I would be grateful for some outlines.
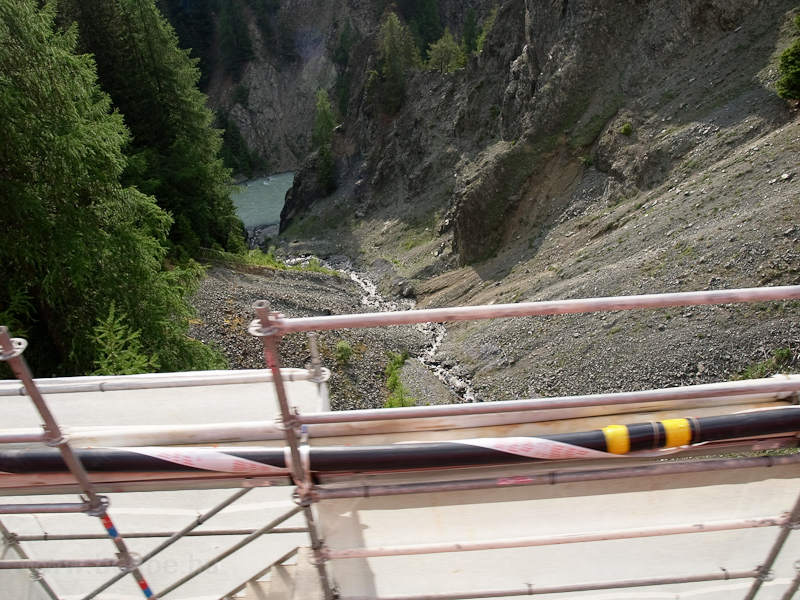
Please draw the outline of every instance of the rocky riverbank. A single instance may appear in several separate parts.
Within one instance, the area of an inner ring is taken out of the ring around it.
[[[251,305],[258,300],[269,300],[272,309],[283,313],[287,318],[372,312],[378,308],[362,303],[363,290],[348,277],[298,271],[281,271],[251,267],[212,266],[193,301],[200,317],[192,324],[191,335],[202,341],[220,346],[228,358],[232,369],[265,368],[261,342],[247,332],[248,325],[255,316]],[[324,366],[332,370],[330,385],[332,409],[339,410],[382,407],[388,394],[384,372],[388,362],[387,353],[408,351],[412,355],[421,354],[428,343],[428,336],[414,326],[320,332],[318,344]],[[281,365],[289,367],[305,367],[311,362],[306,334],[291,334],[283,338],[280,345]],[[421,403],[439,403],[447,400],[448,394],[434,376],[409,364],[416,374],[413,392]]]

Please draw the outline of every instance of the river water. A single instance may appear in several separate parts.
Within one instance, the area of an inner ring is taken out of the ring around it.
[[[458,398],[458,402],[476,403],[476,393],[469,379],[456,372],[456,368],[442,365],[437,355],[447,333],[444,323],[422,323],[414,326],[425,335],[428,341],[424,350],[414,358],[430,371]],[[416,304],[413,300],[405,299],[388,300],[381,295],[375,282],[366,274],[355,270],[349,260],[339,257],[335,264],[321,259],[321,264],[346,275],[362,289],[361,304],[380,312],[410,310],[414,309]],[[303,256],[287,260],[286,264],[296,265],[307,264],[313,259],[320,260],[313,256]]]
[[[238,216],[242,219],[245,228],[250,229],[261,226],[280,223],[280,214],[284,205],[285,193],[292,187],[294,172],[288,172],[271,175],[239,184],[240,191],[232,195]]]

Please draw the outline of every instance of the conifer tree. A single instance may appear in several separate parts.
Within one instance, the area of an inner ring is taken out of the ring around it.
[[[232,75],[235,81],[239,81],[241,77],[244,63],[255,56],[252,45],[242,13],[242,5],[240,1],[229,0],[220,4],[220,42],[222,54],[222,64],[226,71]]]
[[[405,98],[405,84],[408,70],[419,62],[417,52],[409,29],[402,24],[398,16],[392,12],[387,12],[384,17],[378,36],[378,64],[379,70],[372,78],[372,88],[376,85],[375,79],[378,78],[378,91],[381,103],[385,111],[390,114],[396,113],[400,108]]]
[[[214,242],[230,247],[229,236],[241,237],[242,228],[230,197],[230,173],[218,157],[221,144],[220,132],[210,127],[214,115],[205,107],[205,97],[197,88],[199,73],[195,60],[179,48],[174,31],[159,12],[153,0],[63,0],[61,9],[67,22],[78,21],[80,50],[95,55],[100,86],[110,95],[114,105],[123,115],[132,137],[125,151],[130,160],[123,177],[125,182],[156,198],[159,205],[171,213],[175,221],[169,236],[179,254],[183,251],[195,256],[202,247],[210,247]]]
[[[54,3],[37,10],[36,0],[3,0],[0,4],[0,154],[0,229],[4,233],[0,253],[3,275],[0,285],[0,313],[29,338],[31,345],[27,357],[35,371],[44,374],[87,374],[101,362],[108,337],[94,336],[95,328],[116,318],[117,349],[126,354],[126,363],[148,370],[157,364],[166,371],[220,366],[220,357],[201,343],[186,336],[191,309],[185,298],[198,282],[198,270],[165,269],[165,242],[171,219],[151,198],[119,182],[126,160],[120,148],[129,140],[120,113],[110,112],[110,99],[98,88],[93,60],[88,55],[75,55],[76,28],[54,34]]]
[[[467,13],[463,29],[462,42],[464,54],[466,55],[477,50],[478,30],[477,19],[475,11],[471,6]]]
[[[333,131],[336,126],[336,121],[332,109],[328,93],[324,90],[319,89],[316,96],[316,108],[315,123],[312,141],[318,151],[318,164],[317,179],[324,192],[330,194],[335,188],[335,176],[333,170],[333,162],[332,145]]]
[[[431,46],[429,53],[429,57],[428,65],[430,69],[438,70],[442,73],[448,73],[464,66],[464,56],[461,49],[454,39],[448,28],[442,38]]]

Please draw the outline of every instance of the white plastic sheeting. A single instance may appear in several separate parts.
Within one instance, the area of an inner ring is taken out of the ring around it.
[[[272,383],[210,385],[203,386],[102,392],[98,391],[46,394],[45,398],[62,427],[92,427],[110,425],[176,425],[274,419],[279,413]],[[183,491],[136,493],[106,493],[110,500],[109,514],[120,532],[178,531],[235,493],[233,489],[194,489]],[[217,600],[293,548],[308,544],[308,533],[267,534],[168,595],[176,600]],[[155,593],[209,561],[245,537],[245,535],[205,537],[185,537],[140,568]],[[255,529],[263,526],[296,506],[290,497],[294,489],[286,487],[255,488],[198,529]],[[9,531],[18,535],[100,533],[105,531],[98,519],[81,514],[5,515],[0,518]],[[22,546],[31,559],[114,558],[115,548],[110,539],[22,542]],[[43,569],[46,578],[61,600],[79,600],[119,572],[114,568]],[[48,597],[27,570],[0,570],[0,600],[43,600]],[[36,427],[42,422],[28,397],[0,396],[0,412],[4,429]],[[290,404],[307,413],[327,408],[326,387],[307,381],[287,383]],[[102,600],[139,600],[144,597],[133,578],[128,575],[96,597]],[[27,504],[78,501],[77,495],[3,496],[2,504]],[[163,542],[164,538],[126,539],[129,549],[142,556]],[[306,526],[303,517],[297,514],[280,526]],[[8,560],[18,558],[13,548],[2,547]]]
[[[748,470],[520,488],[393,497],[323,501],[319,506],[326,545],[335,549],[492,540],[677,525],[778,515],[792,509],[800,491],[797,466]],[[657,577],[674,577],[704,573],[753,569],[762,563],[779,532],[777,527],[496,550],[335,560],[330,563],[332,576],[345,598],[465,592],[549,586]],[[725,600],[744,597],[753,580],[737,580],[536,596],[549,599],[636,600],[676,599]],[[757,599],[779,599],[795,574],[793,562],[800,558],[800,534],[791,534],[774,570],[775,580],[764,584]]]

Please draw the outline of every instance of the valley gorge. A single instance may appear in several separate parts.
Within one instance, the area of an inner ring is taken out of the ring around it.
[[[245,64],[239,83],[217,68],[209,75],[209,103],[234,121],[250,148],[261,153],[271,171],[298,170],[281,219],[281,233],[269,242],[285,257],[312,255],[335,262],[345,256],[387,296],[414,298],[418,307],[512,303],[555,299],[797,284],[800,247],[798,150],[800,139],[796,105],[775,94],[778,56],[798,35],[792,23],[797,7],[789,2],[752,0],[583,2],[574,0],[512,0],[496,3],[496,16],[480,53],[469,54],[464,67],[448,73],[418,68],[409,70],[403,103],[394,115],[383,111],[370,90],[369,73],[376,68],[380,19],[374,2],[297,0],[281,3],[280,11],[292,16],[296,55],[289,62],[266,48],[252,13],[247,21],[256,57]],[[637,389],[727,380],[787,349],[795,365],[800,341],[800,304],[790,302],[499,320],[448,325],[437,361],[462,368],[482,401]],[[345,75],[349,83],[345,113],[334,131],[331,148],[337,189],[329,193],[318,184],[319,154],[312,151],[315,94],[322,88],[335,100]],[[495,2],[438,2],[442,24],[460,36],[468,5],[484,24]],[[359,33],[343,66],[332,58],[346,22]],[[378,383],[359,407],[383,405]],[[233,101],[237,85],[248,88],[247,106]],[[354,288],[350,305],[335,305],[346,312],[362,311]],[[370,368],[376,381],[383,375],[377,354]],[[314,292],[308,292],[307,310],[314,312]],[[407,342],[410,353],[421,352],[419,342]]]

